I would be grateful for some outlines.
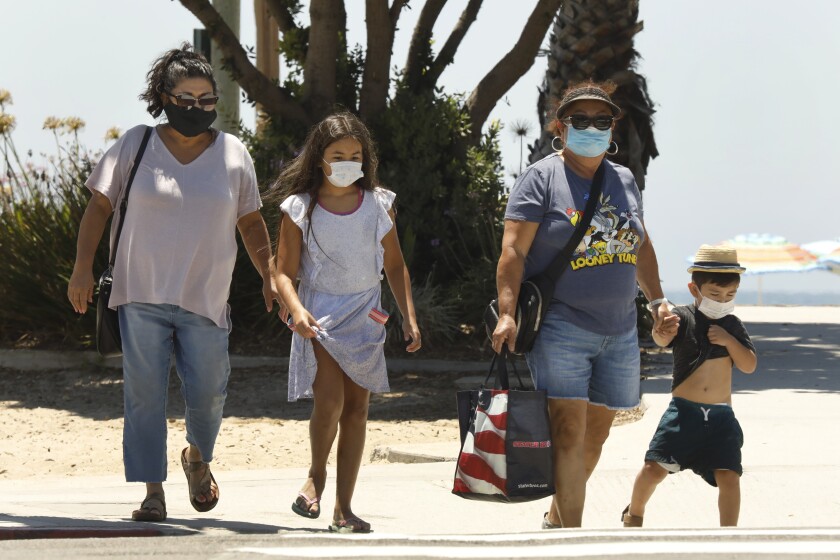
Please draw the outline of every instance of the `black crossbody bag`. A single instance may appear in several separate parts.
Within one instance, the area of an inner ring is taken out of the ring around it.
[[[113,248],[111,252],[108,266],[99,278],[96,315],[96,344],[98,353],[103,357],[118,357],[122,355],[121,338],[117,311],[109,308],[109,303],[113,281],[113,270],[125,217],[130,189],[149,140],[153,128],[147,127],[133,164],[125,189],[125,193],[119,208],[119,221]]]
[[[516,334],[513,354],[528,353],[532,348],[542,323],[547,313],[557,282],[570,263],[572,254],[583,238],[595,212],[595,207],[602,191],[606,163],[602,162],[594,175],[586,207],[580,222],[576,227],[565,247],[543,271],[527,279],[521,284],[515,312]],[[499,319],[498,299],[494,299],[485,310],[484,317],[487,334],[491,338]]]

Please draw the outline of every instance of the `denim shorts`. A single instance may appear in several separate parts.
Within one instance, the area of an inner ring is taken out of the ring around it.
[[[549,398],[557,398],[583,400],[612,409],[631,409],[640,404],[640,353],[636,328],[618,336],[605,336],[588,331],[562,319],[556,311],[549,310],[531,352],[525,355],[536,388],[546,390]]]

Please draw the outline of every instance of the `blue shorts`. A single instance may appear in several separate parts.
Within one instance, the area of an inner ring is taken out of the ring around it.
[[[674,396],[662,417],[645,456],[645,460],[657,462],[672,474],[680,470],[690,469],[699,475],[710,485],[717,486],[715,470],[731,470],[742,476],[743,471],[741,450],[744,441],[742,429],[731,407],[725,404],[703,404]]]
[[[632,409],[640,404],[640,353],[636,328],[618,336],[604,336],[580,328],[560,318],[559,313],[549,310],[531,352],[525,355],[536,388],[546,390],[548,397],[583,400],[612,409]]]

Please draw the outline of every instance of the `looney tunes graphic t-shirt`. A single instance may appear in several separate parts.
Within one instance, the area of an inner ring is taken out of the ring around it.
[[[580,244],[575,248],[570,264],[557,283],[551,306],[560,312],[562,318],[581,328],[607,337],[625,333],[636,326],[635,296],[637,292],[636,273],[637,252],[644,239],[643,214],[641,196],[631,172],[625,167],[604,160],[605,170],[603,187],[591,222]],[[568,242],[585,209],[592,181],[579,176],[566,167],[559,154],[554,153],[528,167],[518,178],[511,191],[505,215],[506,220],[537,222],[539,227],[526,259],[524,275],[526,279],[544,270]]]

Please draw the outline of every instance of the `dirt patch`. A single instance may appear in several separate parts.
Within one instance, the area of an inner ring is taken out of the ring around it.
[[[119,371],[103,370],[23,372],[0,369],[0,478],[13,479],[46,475],[95,475],[122,473],[122,380]],[[304,466],[309,464],[308,422],[311,402],[286,403],[286,373],[277,368],[234,369],[230,381],[223,425],[218,439],[214,462],[222,469],[265,469]],[[392,393],[372,396],[365,459],[369,463],[371,451],[378,446],[455,441],[459,437],[455,404],[456,380],[463,376],[452,373],[406,373],[390,376]],[[168,415],[168,449],[174,477],[177,473],[178,455],[184,445],[183,405],[178,377],[173,373],[170,380]],[[670,358],[666,353],[655,352],[643,359],[643,374],[661,373]],[[632,422],[642,417],[644,411],[637,409],[618,412],[616,425]]]

